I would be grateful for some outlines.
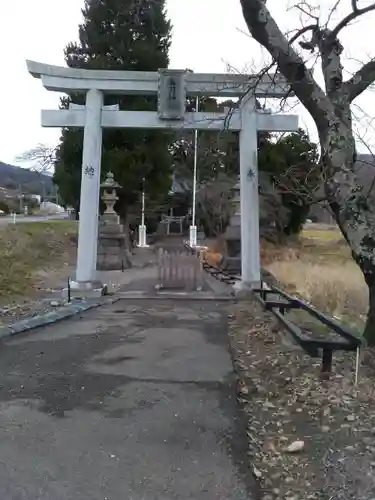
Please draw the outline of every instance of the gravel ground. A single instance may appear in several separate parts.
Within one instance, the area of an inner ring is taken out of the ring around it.
[[[282,332],[272,316],[264,311],[256,299],[231,305],[229,334],[235,364],[239,378],[238,397],[247,416],[248,426],[249,454],[255,477],[259,480],[263,493],[263,500],[319,500],[375,500],[375,451],[374,356],[371,351],[363,352],[358,385],[354,387],[355,354],[334,354],[334,371],[330,380],[321,380],[320,375],[320,361],[305,355],[301,348],[290,341],[286,333]]]
[[[36,273],[35,280],[33,287],[27,290],[23,297],[19,297],[7,303],[6,301],[0,304],[0,326],[6,326],[15,322],[50,312],[58,309],[67,304],[67,300],[63,300],[61,290],[67,286],[68,278],[74,275],[74,267],[68,259],[73,260],[69,256],[65,256],[64,263],[58,262],[55,266],[51,266],[47,269],[41,269]]]
[[[75,253],[65,257],[62,265],[59,261],[57,268],[53,266],[46,270],[39,270],[36,276],[34,287],[28,291],[27,295],[21,297],[9,304],[4,303],[0,305],[0,326],[6,326],[15,322],[57,310],[69,303],[62,299],[61,290],[67,286],[68,278],[75,275]],[[149,250],[137,251],[133,257],[133,266],[130,270],[125,270],[125,273],[134,275],[141,270],[153,265],[155,261],[155,257],[152,249]]]
[[[0,309],[0,326],[5,326],[25,319],[30,318],[53,311],[57,310],[67,303],[67,301],[48,300],[40,299],[41,300],[28,301]]]

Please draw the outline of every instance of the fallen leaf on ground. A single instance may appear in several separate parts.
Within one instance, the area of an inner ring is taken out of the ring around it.
[[[298,440],[293,442],[284,450],[289,453],[295,453],[300,452],[304,449],[305,445],[304,441],[300,440]]]

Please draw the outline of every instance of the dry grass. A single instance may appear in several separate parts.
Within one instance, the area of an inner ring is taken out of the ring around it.
[[[29,223],[12,225],[0,229],[0,299],[3,303],[6,298],[7,302],[15,297],[24,295],[33,284],[37,271],[41,269],[46,269],[53,264],[57,266],[67,248],[75,245],[74,241],[77,231],[77,223],[70,221],[53,221],[42,223]]]
[[[331,229],[309,229],[303,233],[300,241],[291,247],[281,248],[264,245],[262,252],[263,265],[268,270],[292,293],[296,293],[308,301],[320,310],[337,317],[346,322],[359,328],[363,325],[368,306],[368,295],[367,288],[360,270],[351,258],[349,248],[337,230]]]

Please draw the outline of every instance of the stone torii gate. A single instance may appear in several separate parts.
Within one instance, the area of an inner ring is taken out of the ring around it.
[[[76,278],[72,286],[78,290],[89,290],[96,286],[96,264],[102,144],[102,128],[117,128],[218,130],[227,129],[240,132],[241,241],[241,285],[246,289],[260,286],[259,217],[257,150],[257,131],[289,132],[298,129],[298,117],[293,115],[274,115],[268,112],[261,112],[256,109],[256,97],[281,98],[287,96],[290,89],[284,80],[279,78],[226,74],[198,74],[185,70],[161,70],[154,72],[91,70],[76,69],[53,66],[27,60],[28,70],[33,77],[41,79],[44,87],[48,90],[69,94],[80,93],[87,95],[85,106],[71,105],[68,110],[42,110],[42,127],[75,127],[84,129],[80,213]],[[239,109],[229,113],[186,113],[186,95],[234,98],[242,96]],[[104,106],[104,94],[118,94],[158,95],[158,111],[133,111],[119,110],[118,106]]]

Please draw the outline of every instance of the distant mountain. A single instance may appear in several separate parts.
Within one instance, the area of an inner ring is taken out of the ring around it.
[[[24,194],[33,194],[48,195],[54,193],[54,187],[51,175],[42,174],[25,168],[23,168],[0,162],[0,187],[8,189],[12,191],[21,189]]]

